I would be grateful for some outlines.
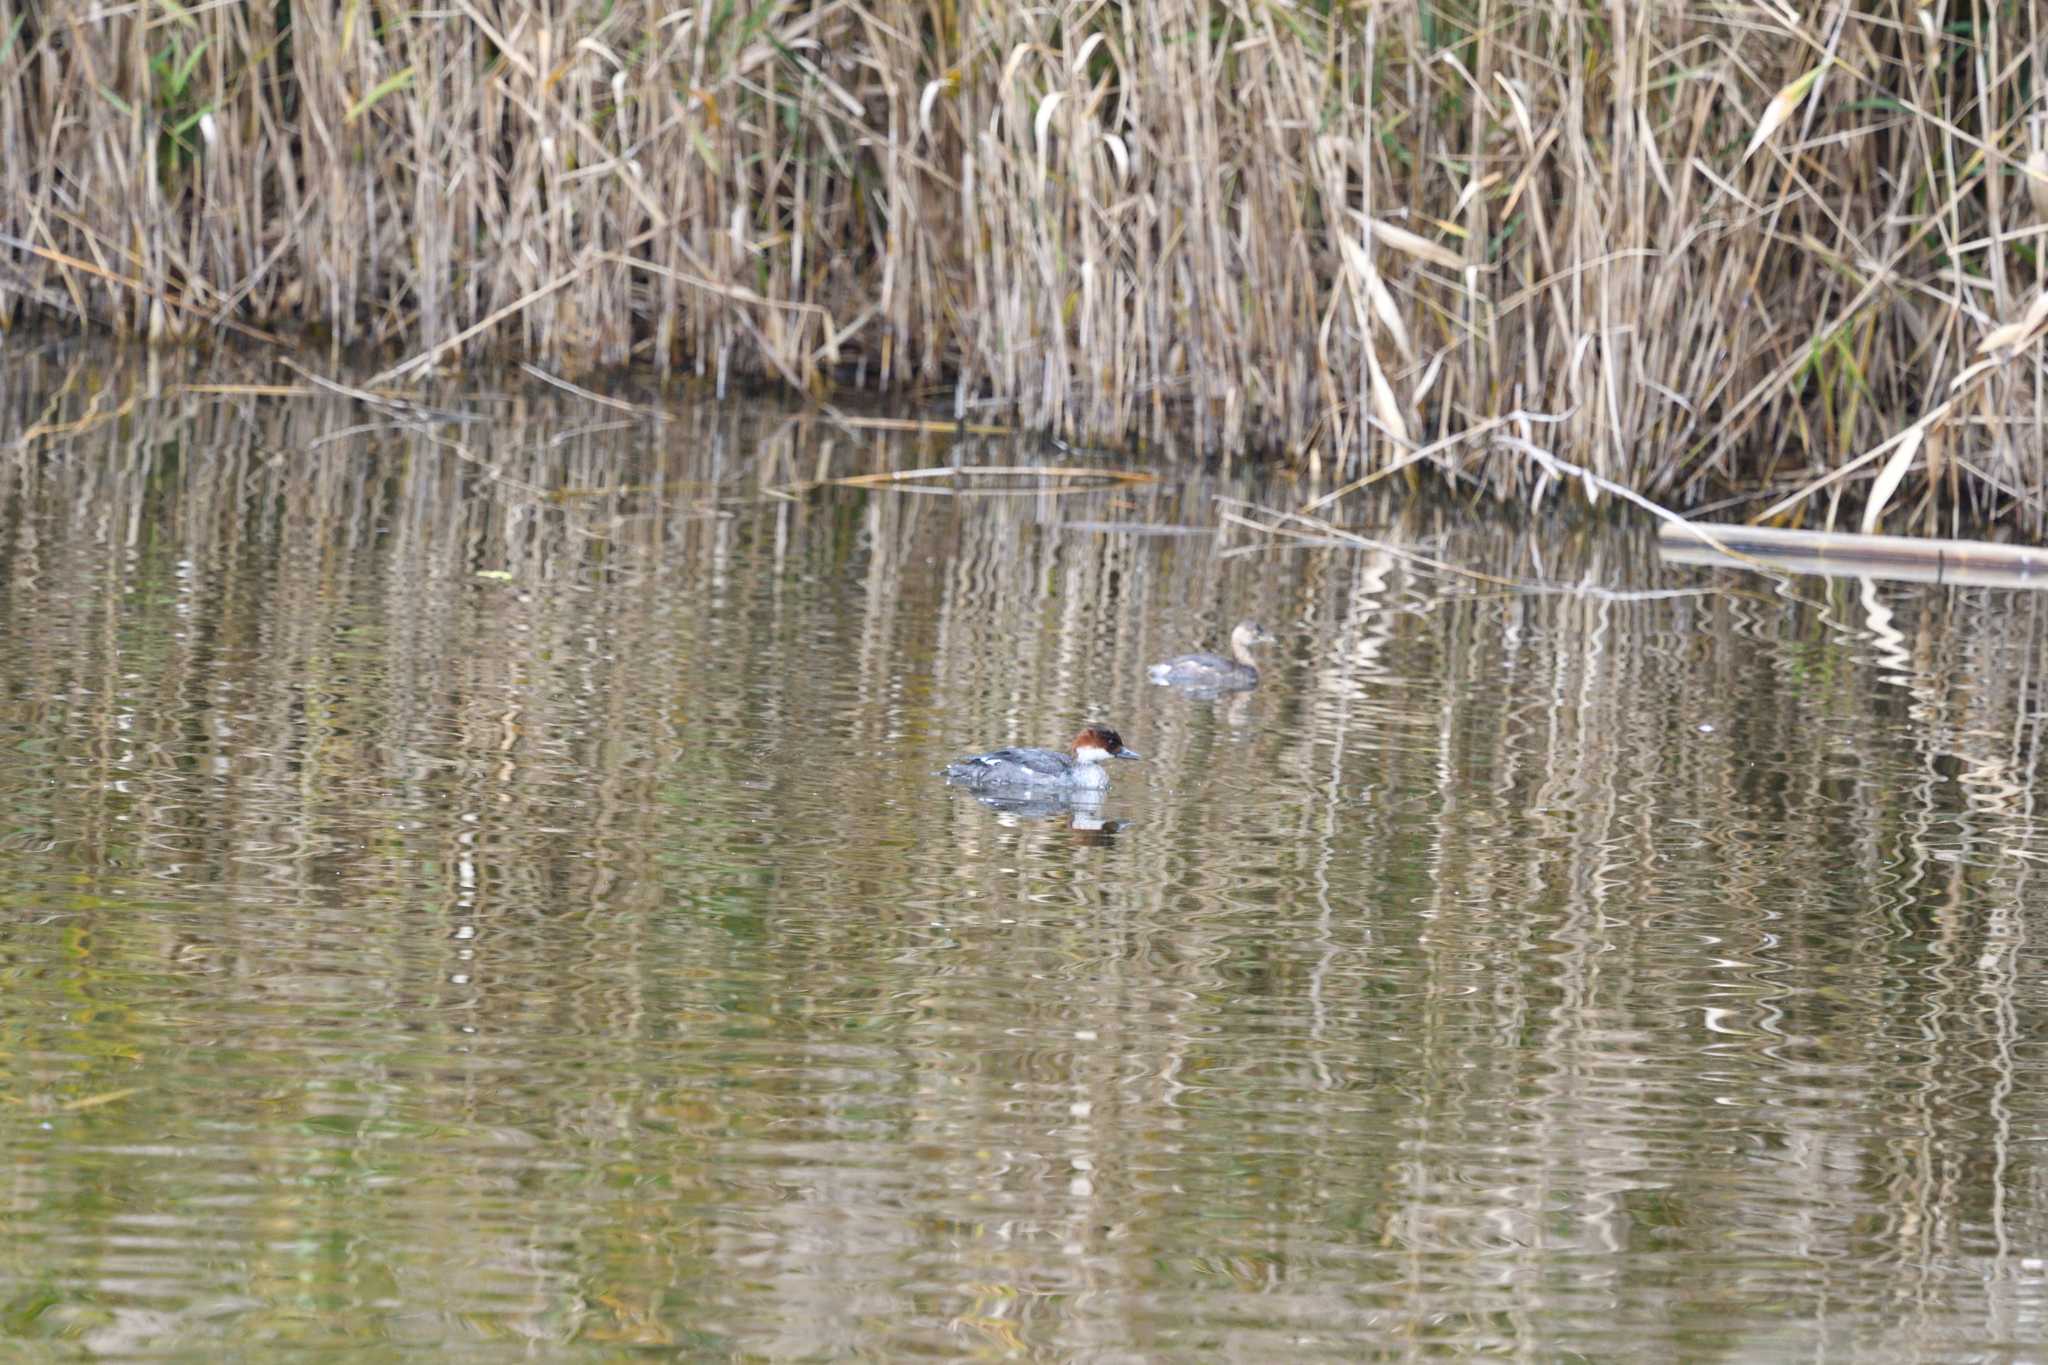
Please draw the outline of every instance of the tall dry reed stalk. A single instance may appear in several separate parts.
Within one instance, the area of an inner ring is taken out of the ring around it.
[[[424,11],[360,3],[0,2],[0,317],[40,308],[157,336],[305,321],[344,344],[381,343],[438,361],[499,347],[557,362],[684,364],[705,375],[930,388],[1068,435],[1197,450],[1270,449],[1360,476],[1423,461],[1516,496],[1540,492],[1544,475],[1515,445],[1533,441],[1658,497],[1685,500],[1726,484],[1792,494],[1797,516],[1872,497],[1903,526],[1952,510],[2048,526],[2042,288],[2037,73],[2048,39],[2036,5],[1575,5],[1478,0],[1408,6],[1232,0],[1014,5],[985,0],[666,5],[467,0]]]

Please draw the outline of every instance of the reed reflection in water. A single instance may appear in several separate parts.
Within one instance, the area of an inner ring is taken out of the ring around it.
[[[440,396],[483,420],[422,426],[342,400],[194,388],[269,375],[165,372],[55,346],[14,352],[0,382],[0,913],[0,1140],[12,1157],[0,1251],[0,1331],[18,1344],[116,1354],[413,1345],[454,1356],[606,1357],[635,1344],[705,1355],[1340,1358],[1419,1351],[1984,1356],[2048,1338],[2041,1016],[2040,598],[2006,591],[1743,579],[1659,568],[1648,536],[1562,519],[1534,528],[1362,500],[1344,513],[1373,537],[1497,575],[1586,589],[1516,593],[1352,546],[1277,547],[1217,526],[1218,494],[1291,507],[1300,490],[1207,476],[1049,497],[783,486],[907,461],[1030,462],[1029,446],[919,447],[767,407],[672,406],[659,423],[526,383]],[[1002,743],[1059,744],[1085,718],[1114,723],[1146,759],[1120,766],[1100,811],[994,809],[938,782],[945,760]],[[1251,617],[1275,629],[1257,691],[1207,702],[1151,686],[1144,669]]]

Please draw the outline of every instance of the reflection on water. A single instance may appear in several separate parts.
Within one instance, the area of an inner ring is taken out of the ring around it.
[[[628,1346],[762,1357],[1346,1358],[1427,1350],[1984,1357],[2048,1338],[2048,1128],[2041,911],[2042,613],[2036,593],[1733,577],[1659,566],[1648,536],[1356,502],[1359,529],[1446,562],[1586,590],[1518,593],[1357,546],[1265,544],[1216,520],[1219,493],[1293,507],[1304,494],[1201,477],[1053,496],[964,497],[786,484],[921,458],[1004,464],[1035,450],[920,448],[771,409],[676,407],[659,423],[524,382],[436,396],[486,420],[424,429],[334,396],[276,397],[233,387],[271,374],[162,374],[60,349],[12,352],[0,383],[0,1140],[10,1157],[0,1255],[0,1331],[19,1348],[127,1353],[428,1346],[455,1357],[609,1358]],[[956,755],[1005,743],[1054,744],[1095,718],[1143,752],[1099,802],[988,804],[936,777]],[[1274,630],[1257,691],[1201,701],[1150,685],[1146,664],[1223,640],[1247,616]]]

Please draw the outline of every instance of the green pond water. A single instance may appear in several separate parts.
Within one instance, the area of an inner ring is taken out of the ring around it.
[[[428,401],[474,420],[432,422],[313,389],[284,370],[13,342],[0,379],[0,1357],[140,1358],[1348,1360],[1452,1354],[1717,1359],[2035,1360],[2048,1336],[2048,821],[2041,812],[2043,599],[2009,591],[1753,577],[1661,565],[1647,531],[1568,514],[1522,524],[1450,499],[1346,499],[1329,514],[1373,544],[1264,537],[1220,521],[1221,497],[1299,508],[1310,486],[1168,467],[1158,483],[1034,490],[808,485],[808,480],[926,464],[1091,463],[1026,442],[877,433],[783,407],[660,400],[664,421],[513,376],[451,382]],[[1114,724],[1134,749],[1101,805],[999,810],[939,781],[946,760],[1003,743],[1060,744],[1086,719]],[[1149,685],[1146,664],[1221,639],[1244,616],[1275,632],[1256,692],[1202,701]]]

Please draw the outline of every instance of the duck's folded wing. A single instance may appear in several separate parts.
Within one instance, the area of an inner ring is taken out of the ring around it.
[[[1058,778],[1066,772],[1066,766],[1059,755],[1049,750],[1037,748],[1006,748],[975,757],[973,762],[987,769],[1007,764],[1025,769],[1037,775],[1049,778]]]

